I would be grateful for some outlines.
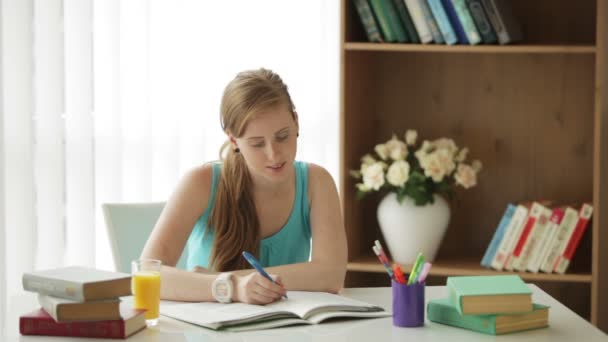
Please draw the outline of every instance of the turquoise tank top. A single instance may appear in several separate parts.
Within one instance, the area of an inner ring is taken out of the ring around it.
[[[260,240],[259,260],[264,267],[304,262],[309,261],[311,245],[310,212],[308,197],[308,165],[303,162],[294,161],[296,184],[296,191],[291,213],[286,224],[276,234]],[[210,258],[214,237],[214,231],[208,227],[208,219],[214,204],[215,193],[221,172],[221,163],[214,163],[212,167],[212,184],[208,207],[196,222],[187,242],[187,270],[193,269],[196,265],[209,268]]]

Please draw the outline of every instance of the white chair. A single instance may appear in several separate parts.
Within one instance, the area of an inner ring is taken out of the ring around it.
[[[117,271],[131,273],[131,261],[139,258],[144,246],[158,219],[165,204],[164,202],[157,202],[155,203],[108,203],[102,204],[102,208],[106,224],[112,251],[114,264]],[[186,269],[186,249],[183,253],[176,266],[177,268]]]

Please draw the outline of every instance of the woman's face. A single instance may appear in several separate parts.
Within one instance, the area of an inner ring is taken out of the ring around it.
[[[254,179],[271,183],[280,183],[289,179],[294,171],[292,166],[296,156],[298,127],[293,114],[284,106],[276,106],[257,115],[249,122],[242,137],[233,139],[245,160],[251,174]]]

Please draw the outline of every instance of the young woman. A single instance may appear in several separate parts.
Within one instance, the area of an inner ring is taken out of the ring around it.
[[[278,300],[289,290],[299,290],[337,292],[342,288],[346,271],[347,251],[345,234],[337,191],[331,175],[320,166],[295,161],[299,133],[298,116],[286,86],[278,75],[269,70],[261,69],[239,73],[226,87],[221,102],[221,125],[228,139],[221,149],[222,162],[209,163],[196,168],[186,174],[167,203],[142,252],[142,258],[160,259],[163,263],[161,293],[164,300],[239,302],[265,304]],[[243,250],[255,254],[275,282],[270,281],[251,268],[242,255]],[[188,255],[188,271],[174,268],[185,247]]]

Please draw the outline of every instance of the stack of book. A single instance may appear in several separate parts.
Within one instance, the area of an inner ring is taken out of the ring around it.
[[[584,203],[578,211],[569,205],[552,207],[550,202],[533,202],[515,205],[509,204],[481,261],[482,266],[498,270],[539,272],[539,270],[548,273],[554,272],[564,274],[567,270],[591,219],[593,208],[590,204]]]
[[[502,275],[500,276],[482,276],[448,277],[447,283],[448,293],[448,298],[430,300],[427,307],[427,316],[430,321],[489,334],[496,335],[546,327],[548,326],[548,306],[532,302],[531,291],[518,275]]]
[[[426,44],[431,43],[452,45],[457,44],[475,45],[480,44],[508,44],[522,40],[522,33],[520,25],[512,13],[509,0],[352,0],[358,13],[368,38],[372,42],[422,43]]]
[[[146,327],[144,311],[135,309],[121,304],[119,297],[131,295],[131,275],[123,273],[105,271],[76,266],[26,273],[22,276],[23,288],[28,291],[36,292],[41,308],[20,317],[20,334],[27,335],[68,336],[107,338],[126,338]]]

